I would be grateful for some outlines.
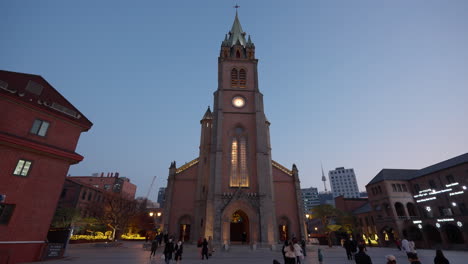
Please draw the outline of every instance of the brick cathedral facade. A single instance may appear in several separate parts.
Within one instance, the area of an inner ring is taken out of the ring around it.
[[[294,237],[301,238],[306,236],[298,170],[295,165],[288,169],[272,160],[269,129],[270,125],[264,113],[263,96],[258,87],[258,61],[255,56],[255,45],[242,29],[237,13],[232,28],[222,43],[218,63],[218,87],[214,94],[214,106],[212,112],[209,107],[201,121],[200,156],[179,168],[174,161],[170,166],[166,194],[165,206],[164,231],[186,241],[195,241],[200,237],[212,237],[215,244],[228,245],[239,243],[243,240],[252,245],[263,246],[273,246],[283,240]]]

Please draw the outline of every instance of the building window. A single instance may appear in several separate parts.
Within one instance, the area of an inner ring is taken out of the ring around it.
[[[393,192],[396,192],[397,190],[396,186],[397,185],[393,184],[392,185]]]
[[[33,124],[32,129],[31,127],[30,133],[41,136],[45,136],[46,134],[50,123],[42,120],[36,119]]]
[[[240,88],[245,88],[246,86],[246,71],[244,69],[240,69],[239,74],[239,84]]]
[[[86,192],[85,190],[82,194],[82,200],[85,200],[86,198]]]
[[[104,188],[103,186],[104,190],[109,190],[110,188],[110,184],[104,184]]]
[[[30,170],[32,162],[33,161],[24,160],[20,159],[18,162],[14,171],[13,174],[19,176],[28,176],[28,174]]]
[[[419,193],[420,189],[420,188],[419,184],[415,184],[414,183],[413,188],[415,192],[415,193]]]
[[[9,222],[13,213],[15,206],[14,204],[0,204],[0,225],[7,225]]]
[[[233,68],[231,71],[231,87],[238,87],[239,80],[238,71],[236,68]]]
[[[230,183],[230,187],[248,187],[249,185],[248,173],[247,164],[247,153],[246,138],[244,134],[244,130],[241,128],[236,128],[235,133],[237,134],[233,138],[231,144],[231,162]]]
[[[448,184],[454,183],[455,181],[454,177],[452,176],[454,175],[447,175],[446,178]]]
[[[437,186],[435,182],[433,181],[435,180],[429,180],[429,186],[434,189],[438,187]]]
[[[402,189],[401,184],[397,184],[397,188],[398,192],[402,192]]]
[[[378,186],[378,189],[379,193],[382,193],[382,190],[380,186]]]
[[[404,192],[407,192],[407,189],[406,184],[402,184],[402,188]]]

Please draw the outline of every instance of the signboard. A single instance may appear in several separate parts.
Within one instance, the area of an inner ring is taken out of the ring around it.
[[[64,245],[63,243],[49,243],[47,246],[46,254],[46,258],[55,258],[62,257],[63,253]]]

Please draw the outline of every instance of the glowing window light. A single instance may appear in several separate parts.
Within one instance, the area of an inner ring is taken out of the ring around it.
[[[417,203],[428,201],[438,199],[435,197],[430,197],[428,198],[416,200]]]
[[[423,222],[420,220],[417,220],[413,221],[413,224],[420,224]]]
[[[436,223],[436,227],[439,228],[442,226],[438,223]]]
[[[464,191],[457,191],[459,192],[455,192],[449,193],[449,196],[459,195],[464,193]]]
[[[456,206],[458,205],[454,202],[452,202],[452,206]]]
[[[442,219],[437,219],[437,222],[448,222],[455,221],[455,219],[451,218],[444,218]]]
[[[421,229],[422,229],[422,225],[420,224],[418,224],[418,228]]]
[[[445,185],[447,187],[455,186],[459,184],[460,183],[456,182],[454,183],[453,183]]]
[[[431,207],[428,206],[424,209],[426,209],[426,211],[430,212],[431,211]]]
[[[463,226],[462,222],[458,221],[457,224],[457,226],[462,227]]]
[[[465,190],[468,188],[466,186],[462,186],[462,189]]]

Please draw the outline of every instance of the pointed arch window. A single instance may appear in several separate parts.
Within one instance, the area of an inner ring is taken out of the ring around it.
[[[242,128],[235,128],[235,134],[231,142],[231,158],[230,183],[230,187],[249,187],[249,182],[247,162],[247,143],[246,136]]]
[[[246,73],[245,69],[240,69],[239,74],[239,84],[240,88],[245,88],[246,86]]]
[[[234,67],[231,71],[231,87],[237,87],[239,82],[238,70],[235,68]]]

